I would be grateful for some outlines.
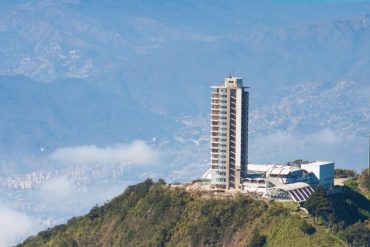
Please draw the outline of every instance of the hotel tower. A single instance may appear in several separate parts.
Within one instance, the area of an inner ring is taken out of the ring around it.
[[[212,87],[211,105],[211,182],[216,188],[231,189],[238,189],[241,182],[241,178],[245,177],[247,172],[248,156],[248,115],[249,93],[243,85],[243,81],[240,77],[226,77],[223,85],[215,86]]]

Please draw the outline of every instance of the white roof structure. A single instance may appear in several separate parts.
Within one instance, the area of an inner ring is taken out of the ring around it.
[[[277,164],[266,164],[262,165],[256,164],[248,164],[248,171],[251,172],[261,173],[265,173],[269,175],[271,174],[274,175],[288,175],[290,172],[298,170],[302,170],[299,167],[287,165]]]
[[[293,166],[283,165],[285,166],[273,167],[267,171],[267,174],[282,175],[287,175],[291,172],[297,170],[301,170],[300,168]]]
[[[202,179],[211,179],[211,175],[212,169],[207,170],[204,174],[203,173]]]
[[[274,166],[276,164],[262,164],[264,165],[258,164],[248,164],[248,171],[251,172],[261,172],[265,173],[266,172]]]

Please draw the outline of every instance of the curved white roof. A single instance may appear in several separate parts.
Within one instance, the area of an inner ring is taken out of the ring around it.
[[[298,167],[285,165],[286,166],[278,166],[273,167],[267,171],[267,174],[282,175],[288,175],[290,172],[298,170],[302,170]]]
[[[264,165],[258,164],[248,164],[248,171],[257,172],[266,172],[274,166],[273,164],[262,164]]]
[[[203,173],[202,179],[211,179],[211,173],[212,169],[207,170],[204,174]]]
[[[262,165],[256,164],[248,164],[248,171],[253,172],[261,172],[269,174],[284,175],[286,175],[293,171],[300,170],[300,168],[295,166],[286,165],[278,164],[266,164]]]

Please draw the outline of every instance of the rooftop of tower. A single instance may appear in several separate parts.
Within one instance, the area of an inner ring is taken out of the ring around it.
[[[224,81],[224,85],[225,87],[234,88],[239,88],[243,87],[243,79],[239,77],[229,76],[230,77],[226,77]]]
[[[246,86],[243,86],[243,79],[240,77],[233,76],[229,76],[224,79],[224,83],[221,83],[218,85],[211,86],[211,88],[245,88],[250,88]]]

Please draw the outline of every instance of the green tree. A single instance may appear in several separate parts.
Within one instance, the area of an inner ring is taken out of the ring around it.
[[[335,169],[335,178],[342,178],[355,177],[356,174],[354,170],[352,169],[343,169],[337,168],[339,169]]]
[[[162,185],[166,185],[166,181],[164,179],[160,178],[158,181],[158,183]]]
[[[369,169],[365,169],[361,174],[358,179],[358,183],[361,189],[366,190],[364,191],[370,192],[370,176]]]
[[[325,190],[324,188],[320,186],[314,192],[306,202],[305,201],[304,206],[308,211],[308,212],[314,216],[314,223],[318,223],[318,218],[331,211],[330,203]]]

